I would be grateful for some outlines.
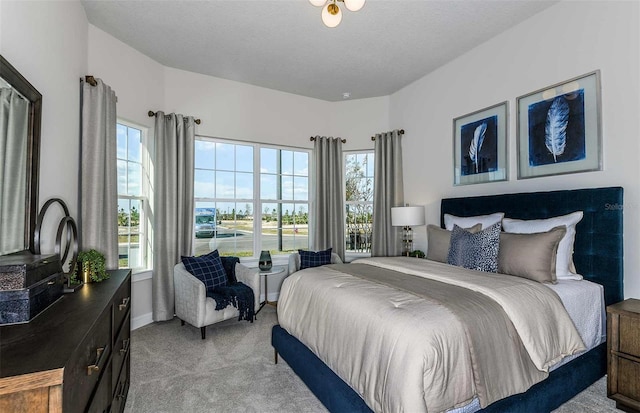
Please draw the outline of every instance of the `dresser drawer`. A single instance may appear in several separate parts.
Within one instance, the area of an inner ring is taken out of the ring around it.
[[[125,406],[130,383],[130,376],[129,372],[130,366],[130,359],[128,354],[123,364],[123,367],[118,380],[115,389],[115,393],[111,405],[111,413],[119,413],[123,412]]]
[[[111,405],[111,377],[112,379],[111,365],[108,365],[105,370],[95,391],[88,407],[84,412],[91,413],[109,413]]]
[[[130,312],[129,310],[131,306],[131,283],[126,281],[121,287],[114,296],[114,333],[119,332],[126,315]]]
[[[80,344],[64,371],[64,412],[79,412],[84,411],[99,380],[105,373],[109,374],[106,386],[110,387],[111,383],[110,371],[106,372],[112,350],[111,345],[112,336],[111,325],[112,320],[110,308],[107,308],[97,320],[95,325],[85,337],[84,341]]]
[[[636,317],[631,317],[621,314],[619,318],[619,347],[618,351],[622,353],[628,354],[636,357],[640,357],[640,318]]]
[[[117,386],[117,382],[125,360],[130,352],[130,340],[131,336],[130,323],[130,314],[125,318],[123,326],[114,344],[113,361],[113,390],[116,391]]]

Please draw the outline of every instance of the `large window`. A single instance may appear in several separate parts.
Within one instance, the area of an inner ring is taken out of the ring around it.
[[[371,246],[373,205],[374,175],[374,152],[350,152],[345,154],[345,220],[346,252],[371,252]]]
[[[284,253],[299,248],[308,248],[308,213],[309,209],[308,192],[309,183],[308,174],[309,152],[244,143],[197,137],[195,144],[195,172],[194,193],[195,199],[194,242],[195,256],[217,249],[223,254],[244,257],[258,257],[260,250],[270,250],[272,254]]]
[[[150,253],[151,249],[149,231],[150,225],[147,220],[149,185],[148,166],[148,153],[146,149],[146,129],[120,121],[117,125],[117,137],[118,223],[119,268],[144,269],[149,268]]]

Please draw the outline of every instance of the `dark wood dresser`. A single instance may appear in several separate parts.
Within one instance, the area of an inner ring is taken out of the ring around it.
[[[640,300],[634,299],[628,299],[607,307],[607,336],[608,358],[608,370],[607,393],[608,397],[616,401],[616,407],[621,410],[629,412],[640,412]]]
[[[0,412],[122,412],[125,404],[130,382],[130,341],[131,275],[130,270],[109,271],[111,277],[103,282],[87,284],[75,293],[67,294],[28,323],[0,326]]]

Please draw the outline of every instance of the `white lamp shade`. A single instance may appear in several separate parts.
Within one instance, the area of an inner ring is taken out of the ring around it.
[[[344,4],[346,8],[350,11],[354,12],[358,11],[364,6],[365,2],[365,0],[344,0]]]
[[[319,7],[323,6],[326,2],[326,0],[309,0],[310,3],[314,6]]]
[[[403,207],[391,207],[391,218],[393,226],[418,226],[425,225],[425,213],[424,206],[407,206]]]
[[[324,7],[322,11],[322,20],[325,25],[330,28],[333,28],[340,24],[342,17],[342,12],[340,8],[336,5],[335,6],[338,11],[335,15],[329,12],[329,6],[333,5],[335,4],[331,2]]]

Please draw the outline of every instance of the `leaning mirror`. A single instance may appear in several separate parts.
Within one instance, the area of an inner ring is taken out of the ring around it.
[[[0,54],[0,255],[27,249],[33,250],[33,237],[37,217],[40,132],[42,95]]]

